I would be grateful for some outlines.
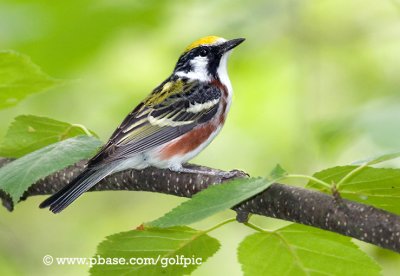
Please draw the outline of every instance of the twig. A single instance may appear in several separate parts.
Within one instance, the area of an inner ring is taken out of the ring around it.
[[[304,224],[338,233],[371,243],[400,253],[400,216],[363,204],[343,199],[338,201],[333,196],[316,191],[282,184],[276,183],[261,193],[233,208],[237,212],[240,219],[245,222],[248,214],[256,214]],[[153,168],[149,168],[142,170],[129,170],[117,173],[108,177],[93,187],[92,191],[124,190],[149,191],[185,197],[189,197],[211,185],[218,184],[233,178],[247,177],[246,173],[236,170],[228,172],[206,167],[194,165],[186,165],[199,173],[181,173]],[[32,185],[24,195],[22,200],[30,196],[51,194],[60,189],[83,170],[85,162],[80,162],[45,178]],[[0,197],[3,201],[4,206],[10,211],[14,208],[11,199],[4,193],[0,193]],[[0,159],[0,167],[10,160]]]

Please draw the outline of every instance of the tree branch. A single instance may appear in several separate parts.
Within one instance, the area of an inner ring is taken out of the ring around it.
[[[249,214],[256,214],[304,224],[338,233],[371,243],[400,253],[400,216],[388,212],[371,206],[343,199],[339,199],[317,191],[276,183],[266,190],[233,208],[238,214],[238,221],[245,221]],[[213,184],[218,184],[233,178],[247,177],[246,173],[236,170],[228,172],[196,165],[185,166],[198,171],[198,173],[181,173],[153,168],[149,168],[142,170],[128,170],[111,175],[93,187],[90,191],[123,190],[131,190],[156,192],[184,197],[189,197]],[[64,186],[84,169],[85,162],[82,161],[43,179],[31,186],[25,193],[22,200],[30,196],[52,194]],[[1,191],[0,196],[5,207],[9,210],[13,210],[13,204],[9,196]],[[11,160],[8,159],[0,159],[0,167]]]

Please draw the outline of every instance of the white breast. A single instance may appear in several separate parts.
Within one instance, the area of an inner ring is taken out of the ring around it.
[[[224,54],[221,59],[219,67],[217,71],[219,77],[222,84],[225,85],[228,91],[228,95],[226,99],[227,106],[226,109],[225,114],[229,111],[232,99],[233,91],[231,83],[228,75],[227,68],[227,62],[229,57],[232,50]]]

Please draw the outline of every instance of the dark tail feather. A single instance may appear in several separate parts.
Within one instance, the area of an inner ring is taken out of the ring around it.
[[[50,207],[50,210],[54,213],[59,213],[68,206],[74,201],[81,195],[92,187],[97,183],[108,175],[111,171],[105,170],[87,169],[79,175],[70,183],[54,194],[41,203],[39,207],[44,208]]]

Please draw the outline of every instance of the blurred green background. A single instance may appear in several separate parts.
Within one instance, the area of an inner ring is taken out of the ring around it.
[[[181,51],[192,41],[205,35],[217,35],[227,38],[246,37],[246,42],[236,49],[230,60],[229,71],[235,92],[233,105],[224,129],[215,141],[192,162],[223,169],[239,168],[253,175],[265,175],[277,162],[293,173],[311,173],[329,166],[344,164],[380,153],[400,149],[400,1],[396,0],[325,0],[249,1],[227,0],[206,2],[197,0],[185,1],[84,0],[43,1],[0,0],[0,49],[13,49],[29,56],[51,76],[72,81],[64,86],[30,97],[15,108],[0,111],[0,136],[4,135],[12,119],[19,114],[33,114],[84,125],[96,131],[104,141],[129,111],[155,87],[170,74]],[[140,192],[107,192],[86,194],[66,211],[58,215],[36,208],[45,197],[30,198],[17,206],[13,213],[0,209],[0,275],[87,275],[88,268],[84,266],[43,266],[42,259],[47,253],[56,257],[90,257],[94,255],[96,246],[105,236],[134,228],[143,222],[155,219],[183,200],[170,196]],[[251,231],[237,224],[231,224],[210,234],[222,241],[222,249],[205,264],[195,271],[194,275],[229,273],[229,275],[242,275],[236,259],[236,245]],[[385,275],[396,275],[400,269],[400,255],[363,243],[357,242],[383,266]],[[235,214],[228,211],[193,226],[203,229]],[[276,220],[255,217],[254,221],[262,227],[272,229],[286,223]]]

